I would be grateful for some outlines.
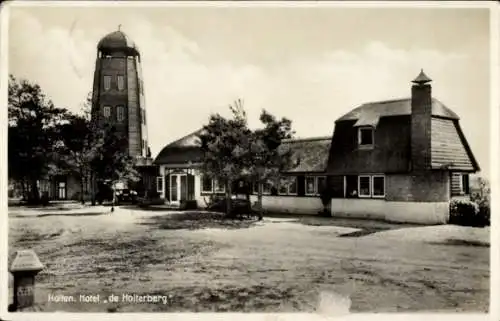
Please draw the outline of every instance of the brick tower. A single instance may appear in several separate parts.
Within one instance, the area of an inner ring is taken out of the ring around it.
[[[107,35],[100,40],[97,46],[97,54],[94,77],[92,100],[92,119],[100,125],[109,124],[114,126],[119,134],[127,138],[128,144],[124,147],[132,157],[136,158],[138,165],[149,163],[150,154],[147,137],[146,115],[140,53],[135,44],[119,29]]]

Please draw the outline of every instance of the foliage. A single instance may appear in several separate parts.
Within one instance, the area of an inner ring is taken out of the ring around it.
[[[68,117],[68,122],[61,126],[59,132],[60,140],[57,146],[58,152],[60,156],[60,167],[65,169],[68,172],[78,177],[80,181],[80,188],[79,197],[81,202],[84,203],[84,189],[85,183],[90,181],[92,169],[91,164],[93,159],[97,157],[98,153],[104,142],[102,132],[96,129],[91,119],[90,115],[91,99],[91,94],[89,94],[83,108],[83,115],[76,115],[70,114]]]
[[[458,225],[479,227],[485,225],[484,219],[479,215],[479,206],[474,202],[467,200],[455,199],[450,202],[450,216],[449,223]]]
[[[232,113],[232,118],[227,119],[218,114],[211,115],[208,125],[204,126],[203,131],[199,136],[201,141],[201,148],[204,154],[204,165],[202,169],[203,173],[208,176],[224,182],[226,189],[226,215],[231,215],[231,203],[232,187],[233,183],[241,180],[245,182],[248,188],[255,181],[259,187],[258,195],[259,213],[259,218],[262,219],[262,185],[269,180],[277,180],[281,171],[290,165],[291,151],[280,149],[281,144],[283,139],[287,139],[292,137],[291,121],[285,118],[279,120],[264,109],[259,118],[264,127],[253,131],[248,128],[246,114],[242,105],[243,101],[239,100],[229,107]]]
[[[140,180],[140,176],[135,167],[135,160],[126,152],[127,138],[119,134],[114,126],[110,125],[106,125],[100,129],[102,137],[102,144],[98,145],[95,155],[92,159],[91,164],[92,172],[99,182],[108,180],[114,183],[119,181],[130,182],[137,182]]]
[[[259,219],[262,219],[263,210],[262,203],[263,185],[271,180],[276,181],[279,176],[280,172],[287,168],[291,165],[291,161],[292,151],[288,149],[279,149],[283,140],[292,138],[294,133],[291,127],[291,121],[285,118],[279,120],[274,116],[263,110],[259,119],[263,123],[264,127],[256,130],[253,133],[250,146],[249,157],[246,158],[248,168],[249,178],[253,181],[257,182],[258,186],[258,209]]]
[[[203,131],[199,136],[201,143],[201,148],[204,154],[204,163],[202,170],[204,174],[213,179],[224,182],[227,200],[231,199],[231,189],[233,181],[239,178],[243,175],[246,163],[245,159],[248,153],[249,140],[251,136],[251,132],[248,128],[246,114],[241,105],[241,101],[239,101],[233,106],[229,106],[233,117],[228,120],[219,114],[210,115],[209,123],[203,127]],[[231,216],[231,202],[227,201],[226,215]]]
[[[490,220],[490,188],[488,183],[485,179],[480,177],[478,180],[479,190],[475,192],[471,193],[471,200],[477,204],[479,208],[479,212],[478,215],[485,225],[490,225],[491,221]]]
[[[324,208],[321,214],[325,216],[331,216],[330,211],[328,210],[331,200],[333,196],[333,190],[329,187],[327,183],[326,182],[321,186],[320,185],[319,190],[320,198]]]
[[[10,74],[8,88],[8,114],[9,118],[8,131],[9,142],[8,147],[8,166],[9,178],[21,182],[25,187],[30,202],[36,203],[40,202],[37,181],[57,172],[57,167],[53,165],[57,160],[57,153],[54,147],[58,137],[58,128],[65,120],[68,112],[63,108],[56,108],[52,102],[47,98],[38,84],[30,82],[24,79],[19,80]]]

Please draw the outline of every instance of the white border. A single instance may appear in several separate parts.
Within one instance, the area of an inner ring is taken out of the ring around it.
[[[500,37],[500,26],[499,22],[500,6],[492,6],[490,13],[490,62],[491,66],[490,79],[490,110],[491,114],[490,119],[490,167],[491,207],[490,252],[490,307],[489,312],[493,319],[500,320],[500,314],[500,238],[498,228],[499,228],[500,220],[498,213],[500,202],[500,188],[498,160],[500,154],[499,143],[500,133],[499,129],[500,119],[500,99],[499,95],[500,83],[499,79],[500,65],[499,61],[500,57],[499,45]]]
[[[453,320],[498,320],[500,316],[499,304],[500,296],[499,264],[500,260],[499,250],[500,240],[497,230],[500,217],[495,214],[500,205],[499,183],[499,171],[497,163],[499,152],[499,144],[500,101],[498,96],[499,82],[498,76],[499,68],[499,44],[498,3],[490,1],[467,2],[463,1],[437,2],[419,2],[415,1],[399,2],[353,1],[333,2],[314,2],[310,1],[294,2],[257,1],[253,2],[204,2],[200,1],[172,2],[153,2],[129,1],[125,2],[57,1],[15,1],[2,4],[0,27],[0,70],[5,72],[0,76],[0,97],[2,102],[7,102],[8,66],[8,27],[9,7],[41,7],[54,6],[77,7],[111,7],[115,6],[126,7],[195,7],[203,6],[222,7],[230,6],[235,7],[312,7],[365,8],[434,8],[483,8],[491,10],[490,31],[491,73],[491,107],[490,149],[491,175],[490,180],[492,192],[492,214],[490,261],[491,270],[490,279],[490,314],[381,314],[362,314],[348,315],[341,318],[348,320],[398,319],[403,320],[440,320],[449,318]],[[119,314],[71,313],[4,313],[7,303],[8,294],[7,261],[6,255],[0,255],[0,317],[9,320],[38,320],[42,319],[81,320],[95,319],[146,320],[166,319],[171,320],[196,320],[203,318],[218,320],[226,319],[251,320],[298,320],[331,319],[325,316],[310,314],[243,314],[239,313],[213,314],[177,313],[173,314],[133,313]],[[7,242],[7,216],[5,212],[7,205],[7,166],[0,166],[2,182],[0,186],[0,203],[5,211],[0,215],[2,240],[0,244],[0,253],[8,253]],[[2,126],[3,134],[0,139],[0,146],[2,153],[2,164],[7,164],[7,126]],[[0,112],[4,125],[7,118],[7,108],[2,108]]]

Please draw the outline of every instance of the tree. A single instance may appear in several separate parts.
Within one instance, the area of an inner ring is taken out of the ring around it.
[[[113,187],[118,182],[132,183],[140,181],[140,175],[135,167],[135,160],[127,152],[126,147],[128,143],[128,140],[117,132],[115,127],[111,125],[104,125],[100,130],[103,142],[97,147],[95,155],[92,159],[91,164],[92,173],[94,180],[102,183],[109,181]]]
[[[265,110],[263,110],[259,119],[263,123],[264,127],[253,132],[248,155],[246,161],[250,179],[257,183],[258,189],[258,208],[259,220],[263,219],[263,208],[262,203],[263,185],[268,183],[269,180],[276,180],[279,176],[280,172],[288,168],[291,164],[292,151],[288,149],[280,148],[283,140],[292,138],[294,133],[291,127],[291,121],[285,118],[279,120]]]
[[[243,108],[241,100],[237,100],[234,104],[229,106],[232,114],[232,118],[227,119],[218,114],[214,114],[210,116],[208,124],[203,127],[203,132],[199,135],[201,142],[201,147],[204,157],[202,172],[210,178],[223,182],[225,187],[226,211],[226,216],[231,216],[231,207],[232,183],[237,179],[242,176],[246,165],[245,160],[248,153],[249,139],[252,133],[248,127],[246,114]]]
[[[9,178],[22,182],[29,202],[36,203],[40,201],[37,182],[48,175],[55,156],[54,143],[57,139],[58,126],[64,121],[67,111],[62,108],[56,108],[52,102],[45,95],[39,85],[23,79],[19,80],[10,74],[8,88],[8,109],[9,123],[8,134],[9,138],[8,153],[8,162]]]
[[[75,175],[80,180],[80,202],[84,205],[85,186],[90,180],[92,169],[91,165],[94,158],[96,158],[100,149],[104,142],[101,131],[97,130],[91,120],[90,114],[91,100],[91,94],[89,94],[82,109],[83,115],[76,115],[72,114],[68,115],[67,122],[61,126],[59,131],[60,143],[57,148],[60,158],[60,167],[65,168],[67,173]]]

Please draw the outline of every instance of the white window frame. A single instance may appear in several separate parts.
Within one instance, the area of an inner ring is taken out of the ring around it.
[[[157,176],[156,178],[157,192],[159,193],[163,193],[163,177],[161,176]]]
[[[469,195],[470,193],[470,176],[466,173],[462,173],[460,178],[461,186],[461,190],[464,196],[465,195]],[[468,176],[468,180],[469,186],[467,187],[468,191],[468,194],[464,185],[464,177],[465,177]]]
[[[291,196],[297,195],[298,189],[298,180],[296,176],[283,176],[279,178],[278,195],[293,195]],[[286,188],[286,192],[284,193],[281,192],[281,188],[282,180],[289,180],[287,179],[292,179],[294,180],[295,188],[296,191],[295,192],[291,192],[291,187],[293,184],[286,182],[287,183]]]
[[[112,77],[111,75],[104,75],[103,78],[103,87],[104,91],[109,91],[111,89]],[[106,81],[109,79],[109,82]]]
[[[268,182],[268,183],[263,183],[263,191],[262,195],[271,195],[272,184]],[[258,182],[254,182],[252,185],[252,194],[257,195],[258,195]],[[266,184],[270,185],[269,186],[269,192],[266,192],[264,188]],[[278,189],[278,195],[286,195],[284,194],[280,194]]]
[[[305,176],[304,181],[304,192],[306,196],[316,196],[317,194],[317,178],[314,176]],[[308,193],[308,187],[307,180],[312,178],[313,180],[313,191],[312,193]]]
[[[292,195],[294,196],[298,194],[298,180],[297,176],[291,176],[294,181],[295,187],[295,192],[291,192],[290,189],[290,187],[294,184],[288,184],[288,195]]]
[[[358,128],[358,146],[361,148],[372,148],[374,145],[375,136],[374,134],[375,130],[373,127],[367,126],[363,126]],[[361,132],[364,130],[371,130],[372,142],[371,144],[362,144],[362,136]]]
[[[105,118],[110,118],[111,116],[111,106],[104,106],[103,109],[103,114]]]
[[[385,175],[372,175],[371,178],[371,193],[373,198],[385,198],[386,192],[386,182]],[[374,179],[376,178],[383,178],[383,191],[384,191],[383,195],[375,195],[374,192]]]
[[[458,178],[459,184],[459,193],[460,195],[464,195],[465,193],[464,194],[463,181],[463,177],[461,173],[458,173],[457,175],[459,179]]]
[[[225,185],[219,186],[219,181],[214,179],[213,182],[213,187],[214,185],[213,189],[214,193],[225,193]],[[218,189],[218,187],[223,187],[220,189]]]
[[[361,198],[370,198],[372,195],[372,182],[371,175],[358,175],[358,197]],[[361,194],[361,179],[364,178],[368,178],[369,187],[370,189],[369,194]]]
[[[204,193],[213,193],[214,189],[214,181],[213,179],[208,177],[209,176],[202,176],[201,179],[201,192]],[[205,189],[204,183],[204,179],[210,179],[211,185],[210,183],[211,189],[209,190],[205,190],[204,187]]]
[[[120,92],[121,91],[125,90],[125,76],[123,75],[118,75],[117,78],[117,88]],[[120,81],[121,80],[123,81]]]

